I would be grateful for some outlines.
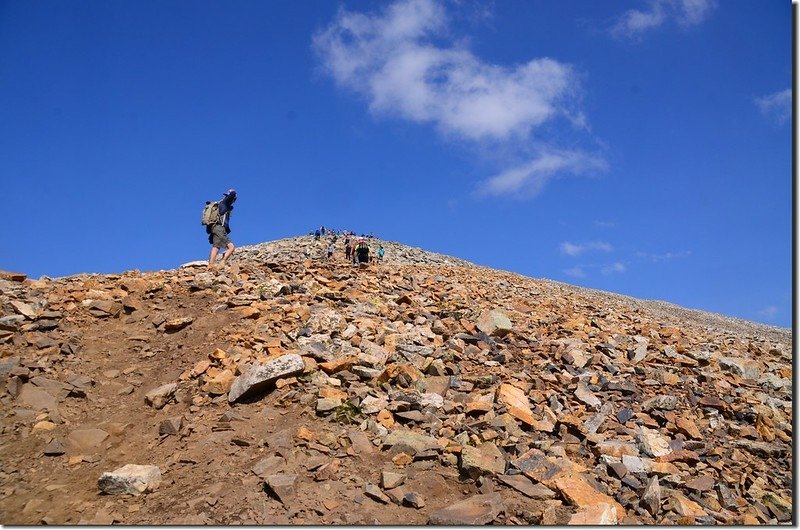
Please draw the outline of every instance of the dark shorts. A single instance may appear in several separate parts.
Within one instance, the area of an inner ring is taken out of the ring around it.
[[[208,240],[211,245],[215,247],[225,249],[231,242],[229,238],[223,225],[217,224],[212,227],[210,232]]]

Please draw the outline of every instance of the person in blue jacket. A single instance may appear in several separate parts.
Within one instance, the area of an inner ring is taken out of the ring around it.
[[[223,198],[218,202],[219,214],[219,222],[207,227],[208,238],[209,242],[212,246],[209,259],[209,267],[214,267],[215,261],[217,257],[219,249],[225,249],[221,262],[223,266],[236,248],[227,235],[231,232],[229,223],[233,208],[233,205],[237,198],[237,191],[232,188],[223,194]]]

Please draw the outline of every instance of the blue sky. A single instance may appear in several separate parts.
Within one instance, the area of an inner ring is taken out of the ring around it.
[[[791,325],[792,257],[791,4],[782,0],[654,0],[606,2],[509,0],[485,3],[471,0],[327,1],[12,0],[0,3],[0,180],[7,240],[0,267],[34,276],[172,268],[187,261],[207,258],[209,247],[199,218],[204,200],[218,199],[229,186],[239,191],[230,237],[239,246],[303,234],[320,225],[352,229],[501,269],[787,327]]]

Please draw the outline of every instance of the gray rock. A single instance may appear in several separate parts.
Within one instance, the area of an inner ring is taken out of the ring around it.
[[[661,498],[662,494],[660,485],[657,476],[653,476],[648,482],[645,488],[640,501],[643,507],[654,517],[659,513],[661,504]]]
[[[204,273],[199,273],[194,276],[193,281],[191,287],[197,290],[207,289],[213,286],[216,277],[214,273],[210,272],[202,272]]]
[[[411,506],[417,509],[422,509],[425,505],[425,501],[423,497],[419,493],[413,492],[406,492],[403,497],[402,502]]]
[[[429,514],[428,524],[435,525],[483,525],[488,524],[495,520],[499,514],[505,511],[505,507],[499,493],[476,495],[464,500],[433,511]]]
[[[392,500],[384,494],[379,487],[370,483],[364,484],[364,491],[365,495],[383,504],[389,504]]]
[[[405,480],[406,476],[402,474],[388,471],[382,471],[381,478],[381,487],[384,489],[392,489],[397,487],[401,485]]]
[[[43,409],[52,410],[56,409],[58,403],[56,398],[44,390],[29,383],[23,385],[17,400],[26,404],[35,410],[39,410]]]
[[[265,478],[274,473],[274,471],[278,470],[284,466],[286,462],[284,459],[276,455],[260,459],[251,469],[254,474],[260,477]]]
[[[182,427],[182,416],[174,416],[166,419],[162,421],[159,427],[159,435],[173,435],[178,434]]]
[[[485,442],[478,447],[464,446],[461,452],[461,471],[472,478],[476,478],[481,475],[490,474],[501,474],[505,472],[506,461],[503,455],[494,443],[489,442]]]
[[[496,309],[482,312],[477,321],[477,328],[488,336],[503,336],[510,332],[513,328],[511,321],[503,311]]]
[[[357,375],[361,380],[365,381],[369,381],[374,379],[378,377],[384,370],[373,368],[369,368],[364,366],[356,365],[351,368],[350,371]]]
[[[651,467],[648,459],[644,459],[639,457],[627,455],[622,455],[622,463],[629,472],[634,473],[648,473]]]
[[[306,325],[311,331],[311,333],[327,333],[333,335],[339,332],[345,322],[342,316],[336,311],[325,306],[324,308],[315,310],[311,315]]]
[[[263,390],[280,378],[295,375],[302,372],[305,367],[301,356],[296,354],[287,354],[262,365],[251,366],[247,371],[235,379],[228,394],[228,401],[232,403],[244,397],[254,394]]]
[[[761,372],[758,361],[743,358],[731,357],[719,357],[718,362],[721,370],[736,374],[748,379],[759,379],[761,376]]]
[[[581,401],[590,407],[596,410],[600,410],[602,403],[589,389],[583,381],[579,382],[575,391],[575,396]]]
[[[14,368],[19,366],[20,361],[20,357],[11,357],[6,359],[0,360],[0,376],[8,374]]]
[[[671,395],[658,395],[643,402],[641,406],[643,411],[660,410],[666,410],[671,411],[677,408],[679,401],[678,397]]]
[[[323,413],[330,412],[338,407],[342,405],[342,400],[338,398],[318,398],[316,405],[316,413]]]
[[[497,475],[499,481],[513,488],[527,496],[534,499],[551,499],[555,497],[556,493],[552,490],[540,484],[535,484],[528,478],[520,473],[516,475]]]
[[[66,384],[56,380],[47,378],[41,376],[38,376],[31,378],[30,383],[54,396],[58,399],[62,399],[68,397],[70,385],[66,385]]]
[[[155,490],[159,485],[161,478],[161,474],[160,470],[157,466],[149,465],[128,464],[111,472],[106,472],[101,475],[98,481],[98,486],[103,493],[110,494],[127,494],[138,495],[146,492]]]
[[[65,454],[66,450],[62,442],[58,440],[53,440],[43,449],[43,454],[47,456],[57,456]]]
[[[360,431],[355,431],[348,434],[353,449],[360,455],[364,455],[374,453],[375,449],[374,445],[370,441],[366,434]]]
[[[641,451],[649,456],[654,457],[664,456],[672,452],[667,439],[661,436],[655,431],[653,431],[645,427],[638,427],[636,433],[638,445]]]
[[[394,504],[401,505],[403,502],[405,495],[410,492],[404,486],[400,486],[395,488],[387,490],[384,492],[387,496]]]
[[[19,325],[25,321],[25,317],[22,315],[10,315],[6,316],[0,317],[0,328],[5,330],[14,331],[19,327]]]
[[[169,383],[156,388],[148,392],[145,397],[145,402],[149,405],[157,409],[161,409],[174,398],[177,387],[177,383]]]
[[[440,449],[438,442],[435,438],[416,432],[404,429],[395,429],[384,440],[383,445],[390,447],[401,444],[408,446],[416,453],[421,453],[428,450],[436,450]]]
[[[265,482],[269,489],[277,498],[282,504],[287,505],[296,495],[296,483],[298,476],[295,474],[275,474],[267,477]]]

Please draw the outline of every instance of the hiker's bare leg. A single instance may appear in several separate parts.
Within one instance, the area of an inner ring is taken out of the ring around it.
[[[215,246],[212,246],[212,248],[210,254],[208,266],[213,268],[218,252],[219,249]]]
[[[226,249],[225,253],[223,254],[222,261],[223,266],[227,261],[230,256],[233,252],[235,248],[234,244],[230,242],[229,242]]]

